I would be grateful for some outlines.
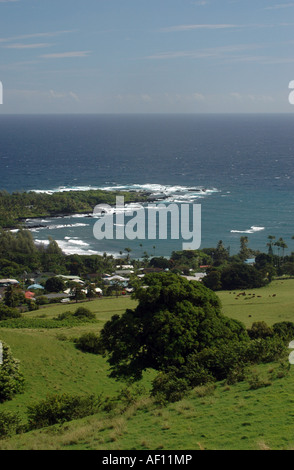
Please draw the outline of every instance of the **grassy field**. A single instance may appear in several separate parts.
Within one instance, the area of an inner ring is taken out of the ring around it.
[[[101,413],[84,419],[31,432],[0,441],[0,449],[58,449],[143,450],[232,449],[294,449],[294,416],[293,407],[294,371],[291,367],[288,376],[277,378],[278,364],[267,364],[255,369],[264,386],[253,391],[250,387],[250,379],[229,387],[219,382],[214,390],[205,386],[196,388],[182,401],[163,407],[154,404],[147,394],[153,375],[152,370],[144,375],[143,384],[147,392],[121,412]],[[18,411],[25,420],[27,406],[53,393],[67,392],[72,394],[101,393],[114,397],[125,385],[109,378],[106,360],[102,357],[83,353],[76,349],[72,339],[88,331],[98,332],[106,321],[114,314],[136,305],[135,301],[127,297],[116,298],[97,300],[83,304],[96,314],[98,322],[85,324],[70,328],[50,329],[20,329],[0,328],[0,339],[7,342],[11,347],[14,356],[20,360],[26,383],[25,391],[11,401],[0,405],[0,410]],[[219,292],[224,314],[242,321],[248,327],[255,321],[264,320],[268,325],[285,320],[294,322],[294,280],[278,280],[265,288],[244,292]],[[76,304],[49,306],[27,315],[33,318],[41,317],[50,319],[63,312],[76,309]]]
[[[227,316],[238,319],[244,323],[246,327],[250,327],[253,322],[258,321],[265,321],[269,326],[280,321],[289,321],[294,322],[294,279],[275,280],[269,285],[263,288],[246,291],[243,296],[244,291],[225,291],[217,293],[223,305],[223,313]]]

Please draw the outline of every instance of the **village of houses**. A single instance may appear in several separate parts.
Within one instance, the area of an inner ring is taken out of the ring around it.
[[[7,278],[0,279],[0,301],[3,299],[6,289],[11,286],[18,287],[23,293],[26,300],[34,302],[40,296],[47,299],[49,303],[52,302],[69,303],[73,298],[73,283],[77,284],[81,287],[80,292],[86,296],[88,292],[88,287],[91,282],[89,278],[98,277],[94,274],[90,275],[84,280],[80,276],[66,275],[57,275],[51,272],[43,273],[38,272],[34,273],[24,273],[23,278],[19,280]],[[157,268],[139,268],[135,273],[134,266],[130,264],[128,265],[117,265],[115,271],[111,274],[102,274],[100,284],[101,287],[97,287],[96,283],[92,283],[92,291],[96,297],[102,297],[107,292],[107,288],[112,287],[111,291],[115,292],[116,295],[129,295],[133,293],[133,288],[130,283],[130,278],[134,279],[134,274],[138,279],[142,279],[147,273],[154,272],[160,272],[164,270]],[[61,292],[47,292],[45,288],[46,281],[54,277],[62,279],[67,288]],[[206,275],[205,271],[198,273],[194,273],[189,276],[182,276],[190,280],[201,281]]]

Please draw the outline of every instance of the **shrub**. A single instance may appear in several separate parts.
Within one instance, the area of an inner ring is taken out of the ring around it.
[[[248,330],[248,335],[249,333],[250,338],[254,339],[261,338],[272,337],[274,333],[273,329],[268,326],[264,321],[253,322],[251,329]]]
[[[39,309],[39,305],[36,301],[29,299],[30,300],[26,300],[26,303],[29,311],[34,311]]]
[[[54,319],[60,321],[69,320],[94,320],[96,319],[96,315],[88,309],[84,307],[79,307],[73,314],[71,311],[67,311],[60,314]]]
[[[260,388],[266,387],[272,385],[272,383],[268,380],[261,377],[257,373],[253,371],[251,377],[250,376],[248,380],[249,384],[249,389],[252,390],[256,390]]]
[[[248,362],[255,363],[266,363],[273,362],[283,357],[286,353],[287,349],[285,344],[282,339],[276,336],[272,336],[274,337],[260,338],[250,341],[247,351],[247,356]]]
[[[17,434],[21,430],[23,426],[20,419],[19,415],[8,411],[0,411],[0,439],[3,438],[10,437],[15,434]]]
[[[199,358],[198,354],[192,354],[188,356],[186,364],[182,366],[180,372],[179,370],[179,375],[183,376],[189,383],[192,388],[199,385],[203,385],[214,380],[214,379],[211,373],[201,365],[199,363]]]
[[[36,301],[38,305],[45,305],[49,304],[49,299],[45,296],[40,296],[36,298]]]
[[[169,372],[160,372],[155,378],[152,383],[151,397],[152,395],[157,402],[175,402],[182,399],[185,395],[189,389],[189,385],[186,379],[182,377],[178,377],[176,369]]]
[[[76,345],[77,348],[84,352],[87,352],[95,354],[102,354],[103,352],[100,339],[95,333],[86,333],[79,338],[75,341]]]
[[[73,315],[70,311],[65,311],[67,312],[64,312],[58,315],[55,319],[59,321],[68,320],[68,319],[72,319]]]
[[[246,377],[246,369],[245,365],[241,364],[239,364],[229,371],[226,380],[226,384],[228,385],[232,385],[236,383],[244,381]]]
[[[66,394],[60,395],[52,395],[36,404],[29,406],[27,410],[28,416],[28,423],[29,429],[37,429],[85,417],[96,413],[100,410],[103,403],[102,396],[89,395],[87,396],[78,396]]]
[[[92,312],[88,309],[84,307],[79,307],[75,312],[73,315],[75,316],[73,317],[82,318],[95,319],[96,317],[95,313]]]
[[[272,326],[273,332],[277,335],[286,343],[290,342],[290,341],[294,340],[294,323],[292,322],[284,321],[282,322],[276,323]]]
[[[117,399],[118,402],[123,405],[123,406],[122,410],[126,410],[129,406],[133,405],[145,392],[145,388],[141,385],[135,385],[135,386],[123,388],[118,394]]]
[[[3,304],[1,304],[0,307],[0,321],[12,318],[18,318],[22,316],[20,312],[15,308],[12,308],[7,306]]]
[[[214,394],[216,387],[217,386],[213,383],[211,383],[204,385],[195,387],[194,390],[195,395],[200,398],[207,396],[210,396]]]

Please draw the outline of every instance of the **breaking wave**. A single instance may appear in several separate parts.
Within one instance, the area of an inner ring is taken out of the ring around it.
[[[232,230],[229,232],[234,233],[247,234],[251,234],[265,230],[265,227],[251,226],[250,229],[244,230]]]

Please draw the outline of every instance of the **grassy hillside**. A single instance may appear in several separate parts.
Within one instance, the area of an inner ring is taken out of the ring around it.
[[[285,279],[283,280],[275,280],[270,284],[265,287],[257,289],[253,289],[246,291],[225,291],[217,293],[223,305],[223,313],[227,316],[240,320],[249,328],[254,321],[264,321],[269,325],[282,321],[290,321],[294,322],[294,279]]]
[[[219,382],[216,387],[197,387],[182,401],[164,407],[154,404],[147,394],[153,375],[152,371],[146,374],[143,381],[145,393],[134,401],[130,400],[111,412],[105,412],[80,420],[16,436],[0,441],[0,449],[101,449],[105,450],[158,449],[285,449],[294,449],[294,420],[293,407],[294,371],[292,367],[286,376],[280,373],[279,364],[266,364],[255,368],[244,382],[229,386]],[[100,299],[86,304],[96,315],[98,323],[87,323],[70,328],[48,329],[22,329],[0,328],[0,339],[6,341],[11,347],[13,355],[20,360],[26,383],[25,392],[12,400],[0,405],[0,410],[18,411],[25,419],[27,406],[43,398],[48,394],[68,392],[72,394],[99,393],[115,397],[126,385],[107,378],[108,369],[106,361],[102,357],[83,353],[77,350],[72,340],[85,332],[92,331],[98,332],[106,321],[115,313],[121,313],[127,308],[134,306],[136,302],[128,298]],[[270,325],[284,320],[294,321],[294,306],[293,302],[294,280],[275,281],[265,288],[249,291],[242,295],[238,292],[219,292],[224,313],[243,322],[248,327],[255,321],[263,320]],[[64,311],[75,310],[76,304],[50,306],[27,315],[33,318],[42,316],[49,319]],[[258,384],[257,389],[252,389],[253,377]]]

